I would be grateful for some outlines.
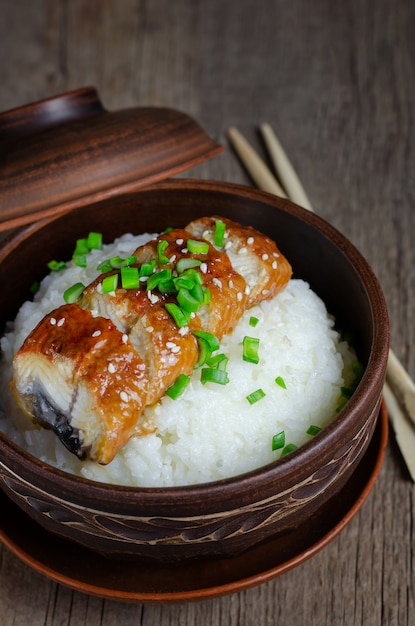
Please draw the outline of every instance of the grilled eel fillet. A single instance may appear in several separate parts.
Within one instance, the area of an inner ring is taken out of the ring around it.
[[[219,339],[232,331],[245,310],[262,300],[271,298],[284,288],[291,276],[291,266],[269,238],[251,228],[223,218],[202,218],[192,222],[184,229],[176,229],[161,235],[134,251],[138,268],[152,259],[158,259],[154,272],[170,268],[174,273],[179,259],[191,257],[202,262],[199,268],[204,287],[210,291],[210,300],[192,314],[187,326],[179,328],[164,306],[169,302],[177,302],[174,294],[147,291],[145,281],[139,289],[118,288],[112,293],[102,293],[103,274],[87,286],[77,302],[59,307],[46,316],[29,335],[14,358],[12,387],[19,405],[36,422],[53,430],[65,446],[80,458],[89,458],[101,464],[108,464],[134,433],[144,408],[157,402],[181,374],[190,375],[198,359],[198,344],[193,332],[201,330],[211,333]],[[208,253],[191,255],[186,247],[188,238],[208,242]],[[216,219],[220,219],[226,224],[225,239],[221,249],[214,245]],[[158,258],[158,245],[162,239],[168,242],[162,262]]]

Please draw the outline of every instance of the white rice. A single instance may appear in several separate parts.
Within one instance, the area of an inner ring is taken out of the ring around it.
[[[246,312],[233,333],[222,340],[220,349],[229,357],[228,370],[230,381],[226,386],[200,383],[200,370],[195,370],[190,384],[179,399],[173,400],[166,396],[156,405],[145,412],[157,426],[156,433],[132,438],[109,465],[101,466],[89,461],[80,461],[67,451],[52,432],[34,425],[18,408],[8,386],[13,356],[34,326],[50,311],[63,303],[63,291],[78,280],[88,285],[96,276],[98,261],[117,255],[125,257],[149,239],[149,235],[125,235],[100,251],[92,251],[88,257],[88,268],[82,269],[69,263],[64,271],[46,276],[34,300],[23,304],[10,331],[1,339],[0,388],[2,403],[0,414],[0,428],[19,445],[49,464],[93,480],[110,483],[147,487],[157,487],[203,483],[243,473],[278,459],[282,450],[272,451],[272,437],[284,430],[286,442],[300,446],[312,438],[306,432],[310,425],[324,427],[336,413],[341,386],[348,386],[353,381],[352,364],[356,356],[334,328],[334,320],[329,316],[323,303],[303,280],[292,279],[284,291],[271,301],[266,301]],[[260,364],[246,363],[242,358],[242,342],[245,335],[260,338]],[[251,406],[246,396],[260,388],[267,395]],[[278,376],[285,380],[286,390],[275,383]],[[249,323],[252,315],[260,321],[254,329]]]

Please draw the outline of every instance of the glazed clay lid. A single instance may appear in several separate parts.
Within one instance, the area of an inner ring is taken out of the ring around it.
[[[158,107],[139,107],[110,112],[104,108],[94,87],[86,87],[14,109],[0,114],[0,231],[64,212],[111,196],[134,191],[147,185],[180,173],[221,152],[224,148],[211,139],[194,119],[177,110]]]

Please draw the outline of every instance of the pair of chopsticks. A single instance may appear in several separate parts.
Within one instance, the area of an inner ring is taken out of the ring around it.
[[[228,136],[236,152],[257,186],[261,189],[292,201],[308,210],[313,211],[311,204],[295,171],[279,141],[270,125],[265,123],[260,126],[260,131],[277,176],[277,179],[269,168],[243,136],[234,126],[228,130]],[[415,384],[390,348],[384,389],[384,397],[389,415],[401,453],[413,481],[415,482]]]

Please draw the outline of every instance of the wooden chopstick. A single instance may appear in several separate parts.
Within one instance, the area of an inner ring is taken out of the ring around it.
[[[259,188],[270,193],[286,198],[287,196],[267,166],[251,146],[242,135],[234,126],[228,129],[228,136],[236,152],[239,156],[254,181]]]
[[[384,396],[391,422],[395,432],[397,442],[412,479],[415,483],[415,384],[390,348],[388,359]],[[265,123],[259,127],[274,167],[286,192],[282,197],[287,197],[306,209],[313,211],[311,204],[294,169],[273,130],[270,125]],[[236,128],[232,127],[229,131],[229,137],[237,153],[259,188],[281,196],[281,193],[272,191],[272,185],[267,184],[272,177],[279,188],[280,186],[267,166]],[[264,180],[268,181],[266,186],[262,184]]]

